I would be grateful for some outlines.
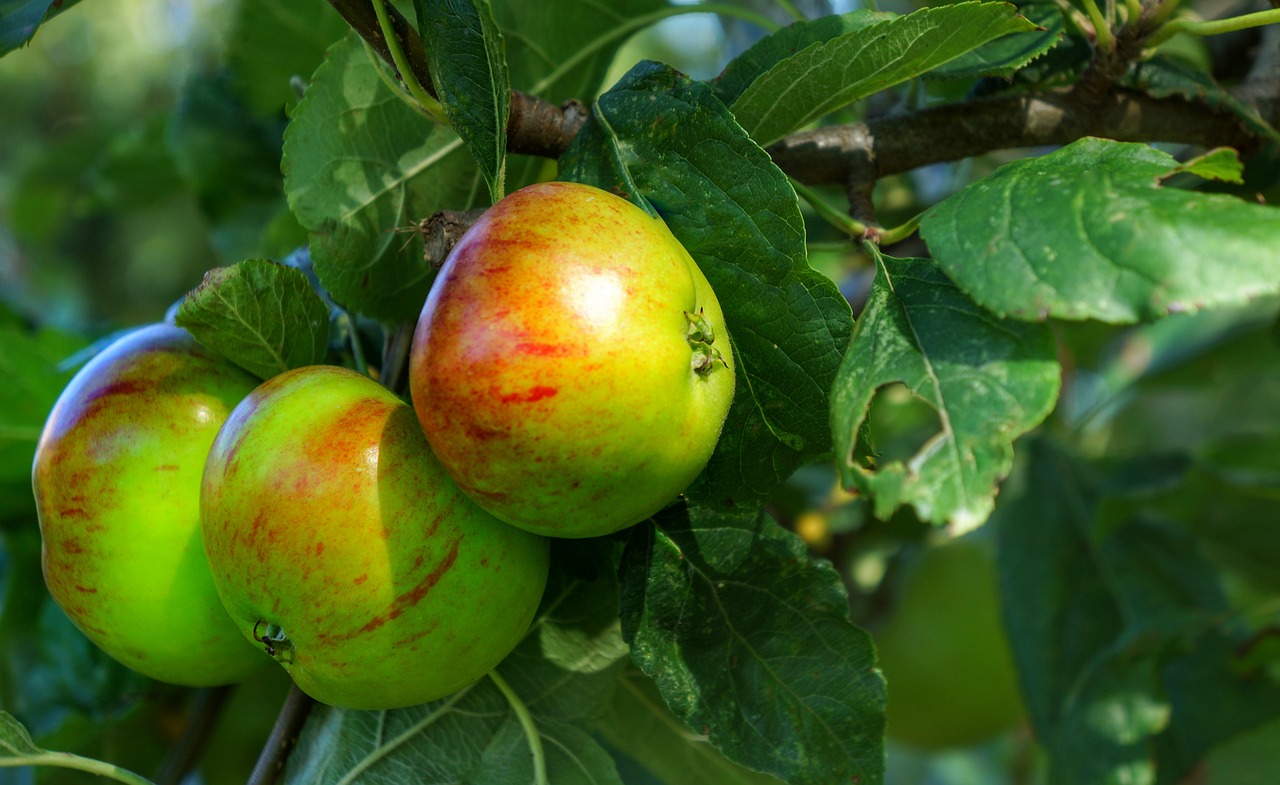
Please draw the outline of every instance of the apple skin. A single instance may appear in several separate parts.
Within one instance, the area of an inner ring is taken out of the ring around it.
[[[1016,673],[1001,617],[995,562],[986,544],[969,536],[926,547],[904,575],[898,602],[886,626],[874,634],[881,669],[887,681],[887,737],[918,749],[932,750],[977,744],[1017,725],[1025,715]]]
[[[716,444],[734,393],[734,363],[719,302],[702,272],[664,224],[625,200],[594,187],[569,182],[549,182],[522,188],[495,204],[465,233],[447,258],[421,312],[409,358],[412,399],[429,443],[461,487],[485,509],[514,526],[549,536],[573,538],[605,535],[642,521],[675,499],[702,472]],[[711,326],[710,342],[691,338],[691,316],[700,316]],[[701,355],[702,370],[692,367]]]
[[[352,709],[390,709],[441,698],[481,678],[504,658],[526,633],[547,581],[549,552],[547,539],[512,528],[484,512],[461,492],[430,451],[410,406],[370,378],[337,366],[312,366],[289,371],[262,384],[233,411],[210,450],[201,493],[205,546],[220,596],[245,637],[256,641],[284,667],[301,689],[321,702]]]
[[[267,661],[245,641],[219,601],[202,548],[199,513],[201,477],[208,449],[226,416],[260,380],[202,348],[184,329],[152,324],[118,339],[84,366],[63,390],[43,429],[33,463],[33,488],[43,543],[42,558],[45,581],[54,600],[89,639],[125,666],[161,681],[190,686],[211,686],[241,681]]]

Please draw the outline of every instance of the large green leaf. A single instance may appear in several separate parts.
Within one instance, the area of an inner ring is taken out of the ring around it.
[[[807,265],[804,226],[795,195],[785,176],[746,135],[705,85],[693,82],[664,66],[643,62],[594,104],[593,117],[561,161],[563,177],[619,190],[660,215],[707,276],[723,308],[737,363],[736,395],[717,448],[701,481],[689,494],[719,509],[759,507],[798,466],[830,452],[827,396],[852,326],[849,306],[832,282]]]
[[[178,309],[175,323],[185,328],[201,343],[263,379],[268,379],[287,370],[323,362],[327,351],[330,331],[329,309],[300,270],[265,260],[246,260],[232,267],[215,268],[207,273],[201,285],[191,292]]]
[[[1227,607],[1217,573],[1200,552],[1198,543],[1179,530],[1106,498],[1127,486],[1114,467],[1089,468],[1046,440],[1030,439],[993,519],[997,534],[1004,613],[1031,721],[1049,756],[1052,781],[1068,785],[1121,782],[1176,782],[1209,747],[1276,715],[1277,687],[1260,672],[1230,667],[1224,654],[1242,642],[1240,626],[1222,622]]]
[[[1244,300],[1280,289],[1280,209],[1223,195],[1162,187],[1160,179],[1180,169],[1173,157],[1145,145],[1086,138],[1047,155],[1015,161],[931,208],[922,219],[921,232],[936,260],[972,299],[994,313],[1029,320],[1056,318],[1130,322]]]
[[[305,96],[295,109],[285,136],[283,165],[288,203],[301,224],[309,231],[315,271],[333,299],[348,308],[382,320],[399,320],[417,317],[434,274],[425,258],[416,224],[441,209],[465,209],[485,203],[483,184],[474,163],[457,136],[427,120],[384,83],[359,38],[353,32],[330,49]]]
[[[505,188],[506,150],[506,131],[510,102],[510,86],[502,36],[497,27],[489,0],[414,0],[421,36],[427,52],[432,80],[451,125],[467,146],[485,176],[493,202],[501,198]]]
[[[237,4],[234,26],[228,38],[227,58],[231,66],[233,82],[251,109],[262,114],[277,114],[296,103],[299,97],[291,83],[295,77],[306,80],[322,62],[326,49],[342,37],[350,27],[326,0],[255,0]]]
[[[1000,2],[968,2],[922,9],[911,14],[882,21],[809,46],[784,59],[757,78],[730,105],[739,122],[761,145],[769,144],[831,112],[894,85],[932,70],[1002,35],[1035,29],[1034,25],[1018,15],[1014,5]]]
[[[285,785],[330,785],[352,783],[399,785],[412,770],[414,782],[426,785],[526,785],[534,781],[534,759],[528,735],[512,705],[491,679],[485,678],[453,695],[425,705],[387,711],[355,711],[319,706],[309,718],[285,772]],[[543,604],[526,638],[496,670],[525,705],[540,738],[549,782],[570,785],[621,785],[611,758],[590,735],[609,703],[628,654],[618,625],[616,578],[603,573],[590,580],[574,576],[576,564],[597,564],[608,560],[589,543],[557,543],[553,547],[553,571]]]
[[[992,508],[997,484],[1012,469],[1012,441],[1044,420],[1057,400],[1060,375],[1053,338],[1047,326],[1002,321],[971,302],[930,260],[894,259],[876,254],[877,272],[866,307],[857,324],[831,397],[832,420],[843,483],[872,497],[877,515],[885,518],[900,505],[912,504],[922,519],[935,522],[958,520],[967,526],[985,520]],[[938,431],[910,459],[865,467],[853,452],[877,389],[899,382],[937,413]]]
[[[884,681],[875,667],[870,637],[849,621],[848,599],[838,574],[826,562],[814,563],[802,541],[764,515],[715,513],[701,508],[674,507],[658,515],[655,526],[636,529],[623,559],[622,630],[632,646],[632,658],[656,683],[670,709],[690,727],[706,736],[729,760],[796,785],[816,785],[852,781],[875,785],[883,778]]]
[[[859,10],[844,14],[823,16],[816,19],[799,21],[761,39],[728,63],[722,72],[712,83],[716,96],[727,105],[731,105],[756,79],[784,60],[813,44],[825,42],[897,16],[893,13]]]

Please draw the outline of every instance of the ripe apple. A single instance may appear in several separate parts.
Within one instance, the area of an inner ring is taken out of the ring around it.
[[[588,537],[611,533],[645,519],[676,498],[704,468],[716,444],[734,393],[734,362],[719,302],[702,272],[662,222],[623,199],[588,185],[551,181],[517,190],[490,208],[453,248],[432,288],[417,325],[410,360],[411,397],[429,443],[461,487],[486,510],[521,529],[559,537]]]
[[[887,735],[891,739],[923,750],[976,744],[1016,725],[1023,716],[1023,707],[1007,638],[1002,624],[994,560],[986,544],[969,536],[925,548],[903,577],[899,599],[885,627],[873,633],[881,667],[887,682]]]
[[[502,660],[526,633],[545,586],[548,570],[548,540],[508,526],[481,510],[460,491],[430,451],[410,406],[370,378],[336,366],[312,366],[283,373],[260,386],[233,411],[210,449],[201,495],[205,546],[219,594],[245,637],[256,642],[291,674],[297,686],[318,700],[345,708],[386,709],[422,703],[445,696],[482,677]]]
[[[157,324],[133,332],[115,342],[85,365],[65,388],[47,420],[38,444],[33,467],[33,488],[43,542],[43,572],[51,595],[76,625],[99,647],[128,667],[161,681],[193,686],[217,685],[242,680],[267,661],[245,642],[220,603],[202,549],[199,516],[200,482],[207,452],[227,415],[259,380],[200,347],[184,329]]]

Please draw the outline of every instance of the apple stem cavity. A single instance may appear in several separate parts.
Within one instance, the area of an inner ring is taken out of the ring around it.
[[[688,338],[691,345],[698,344],[712,344],[714,340],[714,330],[712,326],[704,317],[704,309],[700,308],[696,314],[684,312],[685,317],[689,321]]]
[[[293,645],[280,625],[259,619],[255,624],[253,630],[253,636],[255,640],[263,644],[267,654],[283,664],[293,662]],[[259,626],[264,626],[264,632],[259,636]]]
[[[703,315],[703,309],[698,309],[695,315],[685,310],[685,319],[689,320],[689,346],[694,352],[689,362],[693,371],[701,377],[710,374],[718,362],[728,369],[728,362],[717,348],[711,345],[716,341],[716,331]]]
[[[693,351],[691,359],[691,366],[694,372],[704,377],[710,374],[716,362],[720,362],[728,369],[728,364],[719,349],[713,346],[714,340],[714,330],[711,324],[704,318],[704,309],[700,308],[697,313],[683,312],[689,324],[687,333],[688,341]]]

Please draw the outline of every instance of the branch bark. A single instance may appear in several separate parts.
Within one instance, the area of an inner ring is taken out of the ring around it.
[[[1122,141],[1183,143],[1209,146],[1228,145],[1248,153],[1258,142],[1234,116],[1179,98],[1155,99],[1137,92],[1115,89],[1086,103],[1069,88],[1033,94],[1003,95],[796,134],[768,148],[775,162],[788,174],[808,184],[846,184],[855,176],[883,177],[939,162],[950,161],[998,150],[1065,144],[1085,136],[1098,136]]]
[[[1232,115],[1180,97],[1158,99],[1112,85],[1116,77],[1136,54],[1149,30],[1142,22],[1117,36],[1117,51],[1099,59],[1095,68],[1073,87],[1026,94],[996,96],[796,134],[768,149],[782,170],[806,184],[842,184],[849,192],[853,203],[864,207],[867,182],[929,164],[957,160],[998,150],[1065,144],[1087,135],[1134,142],[1161,142],[1234,147],[1247,154],[1258,145],[1259,139]],[[513,90],[507,138],[509,152],[555,158],[562,155],[589,115],[585,107],[574,100],[558,107],[537,97]],[[391,60],[369,0],[328,0],[387,62]],[[391,7],[392,22],[420,84],[431,86],[427,57],[413,25]],[[1148,13],[1156,13],[1161,4],[1154,3]]]

